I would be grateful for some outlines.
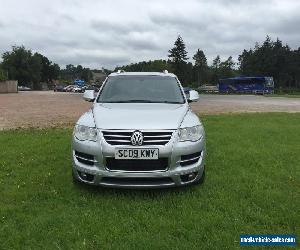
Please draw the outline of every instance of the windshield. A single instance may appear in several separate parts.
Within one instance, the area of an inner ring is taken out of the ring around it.
[[[102,90],[98,98],[97,102],[106,103],[128,103],[132,102],[141,103],[179,103],[181,104],[185,102],[184,98],[176,78],[172,77],[162,76],[112,76],[114,77],[109,77]]]

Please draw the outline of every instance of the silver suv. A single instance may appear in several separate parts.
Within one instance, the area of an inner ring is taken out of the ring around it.
[[[74,128],[72,147],[73,169],[73,177],[75,182],[81,182],[89,184],[113,187],[140,188],[147,188],[181,186],[194,183],[202,183],[205,175],[204,167],[205,157],[205,134],[204,129],[197,115],[192,112],[188,103],[199,99],[198,93],[191,89],[187,98],[179,81],[175,75],[164,71],[163,73],[143,72],[121,72],[109,74],[95,99],[93,90],[87,90],[84,94],[84,99],[93,102],[91,109],[80,117]]]

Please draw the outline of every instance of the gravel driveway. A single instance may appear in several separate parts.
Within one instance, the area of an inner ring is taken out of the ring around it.
[[[0,129],[16,128],[23,127],[47,127],[68,126],[73,124],[80,116],[83,112],[87,111],[91,104],[82,100],[82,94],[62,93],[57,93],[50,91],[35,91],[33,92],[20,92],[16,94],[0,94]],[[269,97],[246,95],[201,95],[199,101],[191,105],[193,110],[201,114],[215,114],[237,112],[300,112],[300,98]]]
[[[201,95],[199,101],[191,105],[194,111],[199,113],[206,114],[232,113],[255,112],[300,112],[300,98],[274,97],[268,97],[257,95]]]

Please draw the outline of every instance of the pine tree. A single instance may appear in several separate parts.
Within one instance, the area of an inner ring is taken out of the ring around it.
[[[228,59],[220,63],[219,68],[219,76],[223,77],[221,78],[226,78],[233,77],[234,75],[234,68],[235,64],[231,55],[230,57],[229,55]]]
[[[203,51],[199,49],[198,49],[194,56],[193,57],[194,61],[195,59],[195,67],[207,67],[207,60],[205,55]]]
[[[185,75],[186,75],[185,70],[187,63],[188,58],[187,55],[186,46],[181,36],[179,35],[174,44],[174,47],[168,51],[169,53],[168,57],[170,58],[171,65],[172,69],[177,76],[181,82],[184,82],[186,78]]]
[[[168,57],[172,59],[170,60],[174,63],[182,62],[186,62],[186,60],[188,60],[186,48],[185,44],[181,36],[179,35],[174,44],[174,46],[173,48],[169,50],[169,54]]]
[[[215,59],[213,61],[212,65],[211,69],[212,67],[212,72],[211,81],[213,84],[217,84],[218,82],[219,77],[220,79],[220,68],[221,62],[220,57],[218,54]]]
[[[213,60],[212,67],[216,70],[220,67],[221,59],[220,61],[220,57],[218,54],[217,57]]]
[[[203,51],[199,49],[198,49],[193,58],[195,61],[195,66],[194,66],[196,73],[197,77],[197,81],[198,85],[198,87],[203,80],[206,79],[207,71],[208,68],[207,61],[206,57]]]

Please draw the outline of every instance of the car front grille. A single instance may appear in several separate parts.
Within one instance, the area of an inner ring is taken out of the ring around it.
[[[156,160],[151,160],[131,159],[116,159],[112,157],[107,157],[106,160],[106,168],[110,171],[126,171],[133,172],[162,171],[166,171],[168,167],[168,158],[160,158]]]
[[[183,166],[187,166],[195,163],[198,162],[198,161],[202,154],[202,151],[194,153],[193,154],[183,155],[181,157],[180,165]]]
[[[151,131],[141,131],[143,135],[143,144],[141,145],[163,145],[167,144],[170,140],[174,131],[174,130],[155,130]],[[108,144],[113,145],[132,145],[131,142],[131,137],[134,130],[103,130],[102,132],[105,140]]]

